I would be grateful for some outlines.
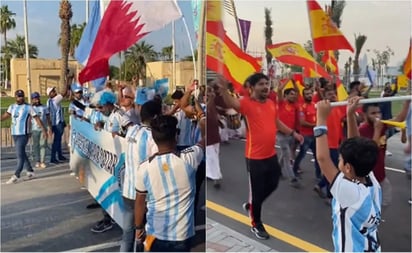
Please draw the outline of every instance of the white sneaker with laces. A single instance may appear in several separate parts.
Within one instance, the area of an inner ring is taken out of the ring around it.
[[[14,174],[6,183],[7,184],[17,183],[18,179]]]
[[[35,165],[36,168],[39,168],[40,167],[40,163],[38,161]]]
[[[28,179],[31,179],[35,177],[35,176],[34,172],[27,172],[27,175]]]

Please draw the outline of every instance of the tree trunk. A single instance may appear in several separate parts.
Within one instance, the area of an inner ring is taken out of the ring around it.
[[[69,21],[63,20],[61,26],[62,37],[61,42],[61,67],[60,82],[59,89],[62,94],[66,94],[68,85],[67,81],[68,61],[70,42],[69,37],[70,39],[70,25]]]
[[[359,80],[360,71],[359,60],[358,58],[360,57],[355,57],[355,59],[353,63],[353,70],[354,80],[357,81]]]

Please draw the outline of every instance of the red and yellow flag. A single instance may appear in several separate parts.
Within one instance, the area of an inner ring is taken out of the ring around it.
[[[334,54],[334,51],[330,50],[326,51],[325,51],[323,56],[322,59],[322,60],[325,64],[328,69],[333,73],[337,75],[339,75],[339,73],[338,64]]]
[[[319,52],[329,50],[347,49],[354,52],[353,48],[345,37],[330,18],[315,0],[307,0],[308,11],[311,29],[314,49],[315,52]]]
[[[267,49],[272,55],[274,57],[281,62],[289,64],[295,65],[314,70],[321,76],[326,77],[324,78],[329,78],[330,76],[324,69],[321,65],[317,63],[313,57],[300,45],[296,43],[290,42],[285,42],[277,44],[268,46]]]
[[[226,34],[221,20],[222,10],[222,1],[207,1],[207,12],[206,37],[206,67],[211,70],[221,74],[230,82],[231,82],[237,91],[241,90],[244,82],[250,75],[256,72],[260,72],[261,67],[255,58],[242,51]]]
[[[404,75],[410,80],[412,79],[411,76],[411,72],[412,56],[412,38],[411,40],[409,50],[404,66],[403,71]]]

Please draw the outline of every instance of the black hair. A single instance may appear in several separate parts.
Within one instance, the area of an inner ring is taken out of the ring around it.
[[[178,129],[176,128],[178,121],[176,117],[168,115],[160,115],[162,116],[156,117],[152,120],[150,125],[152,130],[152,135],[154,140],[157,144],[162,143],[170,143],[176,140],[176,135],[178,131]]]
[[[293,88],[288,88],[284,90],[284,95],[289,95],[290,93],[291,92],[296,90]]]
[[[154,100],[150,100],[148,101],[142,105],[140,113],[141,121],[143,122],[152,120],[154,117],[162,114],[162,107],[160,102]]]
[[[320,79],[319,77],[320,88],[325,88],[328,83],[328,80],[323,77],[321,77]]]
[[[360,85],[361,84],[360,81],[352,81],[349,85],[349,89],[351,90],[356,86]]]
[[[379,149],[376,143],[371,139],[363,137],[353,137],[346,140],[341,144],[339,148],[339,152],[343,160],[343,164],[349,163],[353,168],[357,177],[364,177],[368,175],[372,171],[376,164],[378,156]]]
[[[303,88],[302,93],[303,95],[305,91],[313,91],[311,87],[306,87],[304,88]]]
[[[179,90],[176,90],[171,96],[172,99],[177,99],[177,100],[182,98],[184,95],[183,91]]]
[[[362,109],[363,112],[366,113],[369,107],[379,107],[379,104],[377,103],[365,103],[367,104],[363,104]]]
[[[247,82],[248,81],[250,86],[255,86],[261,79],[265,79],[265,80],[269,81],[269,80],[268,76],[262,73],[257,73],[253,74],[247,78]]]

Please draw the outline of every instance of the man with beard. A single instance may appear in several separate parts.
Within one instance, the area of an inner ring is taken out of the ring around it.
[[[375,103],[376,104],[364,104],[362,108],[365,116],[365,120],[359,127],[359,131],[360,135],[367,138],[372,139],[376,142],[379,148],[379,152],[377,161],[375,166],[373,170],[375,176],[381,186],[382,190],[382,206],[383,210],[390,205],[392,197],[391,185],[385,174],[385,154],[387,146],[387,137],[385,133],[388,127],[381,122],[382,115],[380,111],[379,104]],[[401,111],[395,118],[391,119],[393,121],[401,122],[405,120],[409,109],[410,101],[405,101]]]
[[[304,136],[304,141],[302,145],[300,145],[300,150],[294,162],[293,166],[293,170],[295,177],[295,181],[298,182],[297,177],[299,173],[298,171],[301,162],[305,156],[308,149],[310,148],[313,152],[313,156],[316,157],[315,140],[312,128],[316,126],[316,109],[315,104],[312,100],[313,92],[311,88],[304,88],[302,92],[304,100],[304,103],[301,104],[299,108],[299,113],[300,133]],[[320,179],[321,175],[320,174],[320,168],[317,166],[315,166],[316,172],[316,178]]]
[[[55,163],[56,165],[59,161],[63,161],[67,160],[62,153],[62,137],[64,133],[64,130],[66,126],[66,122],[64,121],[64,117],[62,108],[61,103],[64,97],[63,95],[57,93],[56,87],[49,87],[46,92],[49,98],[47,104],[50,114],[52,125],[52,130],[54,135],[53,140],[52,146],[50,163]]]
[[[248,78],[250,86],[250,96],[239,100],[233,97],[227,92],[228,84],[226,80],[222,77],[218,78],[219,93],[223,98],[226,105],[234,109],[244,115],[247,123],[247,136],[245,153],[247,169],[249,174],[250,198],[248,202],[243,204],[244,209],[250,213],[252,227],[251,230],[258,239],[269,239],[269,235],[265,229],[261,219],[261,211],[262,205],[266,198],[277,188],[281,171],[281,168],[277,159],[275,146],[276,142],[276,133],[278,130],[287,135],[291,136],[303,143],[303,137],[288,127],[279,120],[276,105],[268,98],[270,87],[268,77],[261,73],[256,73]]]
[[[15,95],[16,103],[9,106],[8,110],[1,116],[1,121],[5,120],[11,117],[12,118],[11,127],[11,134],[13,138],[15,144],[17,159],[17,167],[15,173],[6,183],[7,184],[17,183],[25,163],[26,163],[27,177],[30,179],[34,177],[34,172],[26,153],[26,146],[30,137],[31,133],[31,117],[35,118],[34,119],[43,131],[44,139],[47,135],[46,129],[34,110],[29,104],[25,103],[25,96],[23,90],[16,90]]]

